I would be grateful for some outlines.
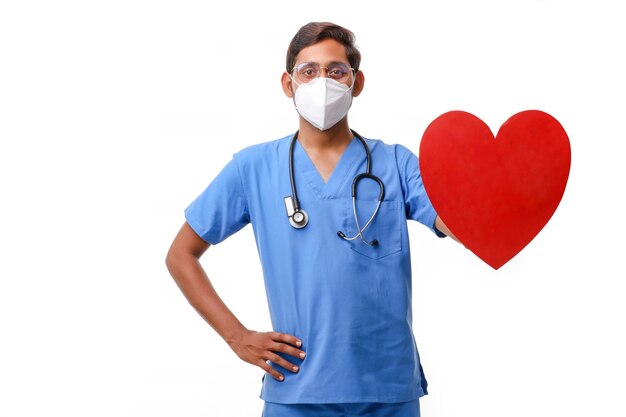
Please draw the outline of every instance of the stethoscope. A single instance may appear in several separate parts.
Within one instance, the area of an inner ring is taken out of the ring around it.
[[[370,246],[374,246],[378,245],[378,240],[369,241],[364,238],[363,233],[371,223],[376,215],[384,198],[384,185],[381,179],[371,173],[371,156],[369,148],[364,139],[355,131],[351,130],[355,137],[357,137],[365,149],[367,161],[366,172],[358,174],[353,180],[352,185],[352,202],[354,217],[358,232],[354,237],[348,237],[341,231],[336,232],[340,238],[350,241],[360,237],[362,241]],[[368,178],[377,182],[379,186],[380,191],[376,207],[372,215],[363,228],[360,227],[356,209],[356,193],[358,182],[365,178]],[[308,223],[309,216],[300,206],[297,194],[293,169],[294,150],[296,141],[298,136],[297,130],[292,139],[289,152],[289,171],[292,193],[292,195],[284,198],[286,208],[289,221],[292,226],[297,229],[304,228]]]

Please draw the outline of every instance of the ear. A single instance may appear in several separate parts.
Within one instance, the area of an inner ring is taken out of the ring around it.
[[[353,88],[353,97],[355,97],[359,96],[364,87],[365,80],[363,72],[360,70],[358,70],[355,75],[355,82]]]
[[[290,76],[290,74],[285,71],[282,75],[281,78],[281,84],[283,91],[287,97],[292,98],[295,90],[292,89],[292,80]]]

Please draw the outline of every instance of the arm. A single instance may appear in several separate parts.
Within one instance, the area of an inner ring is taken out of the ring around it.
[[[401,183],[407,211],[407,218],[415,220],[423,224],[432,229],[440,237],[448,236],[460,243],[460,242],[444,223],[436,213],[427,195],[421,176],[418,158],[408,149],[400,145],[397,150],[405,155],[397,157],[402,161],[399,166],[399,168],[403,182]]]
[[[305,352],[293,347],[301,343],[297,338],[291,335],[275,332],[260,333],[246,329],[228,308],[216,292],[200,263],[199,259],[210,245],[197,235],[186,222],[177,234],[166,256],[166,264],[169,271],[178,286],[188,301],[193,307],[229,345],[238,356],[243,360],[254,365],[258,366],[279,380],[283,379],[282,375],[265,361],[269,360],[291,371],[295,372],[293,365],[274,352],[281,352],[298,357]]]
[[[436,229],[460,243],[461,243],[447,227],[444,223],[439,216],[437,216],[435,221],[434,226]]]

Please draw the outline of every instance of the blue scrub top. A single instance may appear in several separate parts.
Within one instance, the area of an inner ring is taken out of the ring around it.
[[[292,195],[288,170],[291,135],[281,139],[248,147],[238,152],[206,189],[185,211],[186,220],[196,233],[210,244],[217,244],[249,223],[252,225],[262,266],[273,331],[295,335],[302,340],[307,355],[304,360],[281,353],[277,353],[301,368],[295,374],[272,363],[286,378],[279,382],[269,374],[264,375],[260,398],[268,402],[286,403],[401,402],[415,399],[427,394],[427,387],[412,329],[412,290],[409,242],[406,219],[413,219],[427,226],[439,236],[443,236],[434,227],[436,214],[424,190],[417,157],[403,145],[388,145],[379,140],[366,139],[371,151],[372,170],[385,184],[385,197],[377,215],[364,234],[365,239],[380,241],[372,248],[359,239],[347,242],[336,235],[339,230],[351,237],[357,233],[352,207],[351,188],[353,177],[366,170],[366,154],[359,140],[353,137],[326,184],[298,141],[294,151],[294,173],[300,206],[309,214],[309,223],[304,229],[295,229],[289,223],[283,198]],[[360,226],[365,225],[375,208],[379,192],[377,183],[363,178],[357,188],[357,210]]]

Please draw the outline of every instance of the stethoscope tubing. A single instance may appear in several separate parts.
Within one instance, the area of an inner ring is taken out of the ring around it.
[[[371,173],[371,155],[369,147],[363,138],[355,131],[351,129],[352,134],[359,139],[366,153],[366,172],[359,174],[353,179],[351,191],[352,198],[353,212],[358,232],[354,237],[348,237],[342,232],[338,230],[337,234],[340,238],[350,241],[360,237],[363,242],[370,246],[376,246],[379,242],[375,239],[369,242],[364,238],[363,233],[374,219],[379,210],[385,194],[384,184],[381,179]],[[363,228],[361,228],[358,219],[356,208],[356,193],[358,182],[364,178],[367,178],[376,181],[380,190],[376,208],[371,216]],[[290,182],[292,193],[293,214],[290,215],[289,220],[293,227],[298,228],[304,228],[308,222],[308,214],[300,207],[295,180],[293,165],[295,145],[299,131],[296,131],[291,141],[289,153],[289,168]],[[302,220],[297,222],[296,216]]]
[[[291,141],[289,153],[289,167],[290,181],[292,193],[294,209],[296,212],[301,210],[297,193],[293,168],[294,162],[293,163],[294,156],[295,144],[298,137],[299,131],[296,131]],[[363,146],[366,153],[366,172],[358,175],[355,179],[366,175],[373,177],[371,173],[371,154],[367,144],[360,134],[351,129],[351,131],[355,137],[357,137]],[[384,197],[384,187],[381,180],[374,176],[374,179],[378,181],[381,186],[382,193]],[[354,197],[356,190],[356,185],[353,180],[352,189],[352,194]]]

